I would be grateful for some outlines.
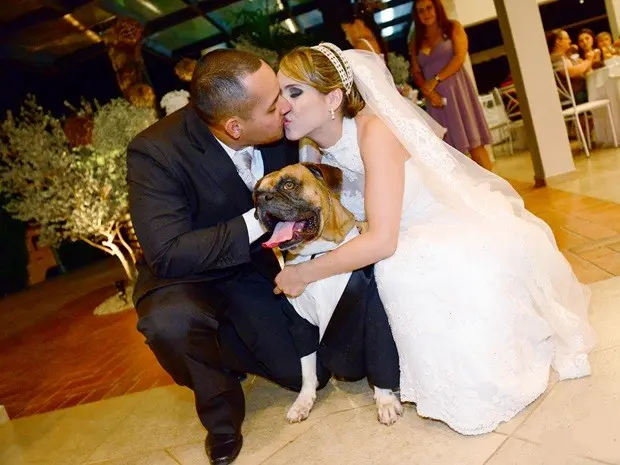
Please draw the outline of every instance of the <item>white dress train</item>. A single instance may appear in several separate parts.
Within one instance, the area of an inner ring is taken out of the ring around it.
[[[493,431],[501,422],[509,420],[546,390],[551,365],[562,379],[581,377],[591,373],[587,357],[595,338],[586,318],[589,301],[589,290],[578,282],[570,266],[558,249],[549,231],[507,209],[493,219],[469,209],[461,212],[443,205],[426,186],[414,162],[405,162],[405,189],[398,246],[395,255],[375,265],[378,288],[388,316],[400,357],[402,400],[414,402],[420,415],[443,421],[460,433],[470,435]],[[356,120],[344,119],[342,139],[323,152],[321,162],[340,168],[345,175],[341,202],[360,220],[364,220],[364,168],[358,144]]]

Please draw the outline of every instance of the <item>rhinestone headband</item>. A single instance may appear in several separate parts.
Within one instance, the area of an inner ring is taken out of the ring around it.
[[[340,48],[333,44],[326,42],[324,42],[316,46],[313,46],[312,49],[319,51],[329,59],[336,69],[344,86],[346,95],[350,95],[353,84],[353,74],[349,62],[344,57]]]

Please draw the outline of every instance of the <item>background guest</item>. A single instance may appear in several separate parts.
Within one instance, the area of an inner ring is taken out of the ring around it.
[[[608,32],[604,31],[597,34],[596,39],[596,43],[598,48],[602,51],[603,55],[603,59],[608,59],[614,56],[620,55],[618,49],[613,45],[612,40],[612,35]]]
[[[592,60],[589,58],[581,59],[570,56],[572,42],[570,37],[565,30],[555,30],[547,33],[547,45],[554,68],[557,72],[563,75],[565,74],[564,65],[565,63],[568,74],[567,78],[570,80],[576,103],[580,104],[588,101],[586,82],[586,75],[592,68]]]
[[[413,79],[426,97],[428,112],[436,121],[447,129],[445,141],[463,153],[469,153],[474,161],[488,170],[492,170],[492,163],[485,146],[493,141],[476,91],[471,79],[463,67],[468,49],[468,38],[462,25],[457,21],[449,20],[440,0],[418,0],[413,11],[414,27],[414,37],[410,44]]]
[[[592,30],[588,29],[582,29],[578,35],[579,56],[583,61],[587,58],[592,61],[592,68],[596,69],[604,66],[604,60],[602,51],[598,48],[595,48],[595,36]]]

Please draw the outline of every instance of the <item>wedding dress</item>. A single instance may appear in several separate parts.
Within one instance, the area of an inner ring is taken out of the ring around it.
[[[594,345],[595,337],[587,319],[590,292],[577,279],[567,261],[558,249],[548,226],[525,210],[521,199],[504,180],[480,168],[463,155],[452,150],[435,135],[441,131],[401,98],[390,79],[381,77],[385,67],[367,52],[347,51],[342,54],[351,64],[357,85],[372,112],[382,118],[409,151],[411,158],[404,164],[405,186],[397,250],[393,256],[376,264],[375,273],[379,292],[387,313],[400,358],[400,400],[414,402],[421,416],[441,420],[460,433],[470,435],[493,431],[501,422],[509,420],[544,392],[548,384],[550,367],[554,368],[562,379],[582,377],[591,373],[587,355]],[[364,167],[358,143],[357,125],[354,119],[344,119],[341,138],[334,146],[323,150],[320,162],[341,168],[344,180],[341,201],[359,220],[364,220]]]

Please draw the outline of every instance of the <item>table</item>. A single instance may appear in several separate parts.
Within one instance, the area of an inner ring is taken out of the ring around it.
[[[620,135],[620,60],[608,61],[606,66],[593,71],[587,75],[586,80],[589,101],[593,101],[603,99],[609,99],[613,119],[616,133]],[[606,146],[613,146],[613,138],[607,115],[605,109],[601,109],[593,112],[593,118],[595,137],[596,141]]]

